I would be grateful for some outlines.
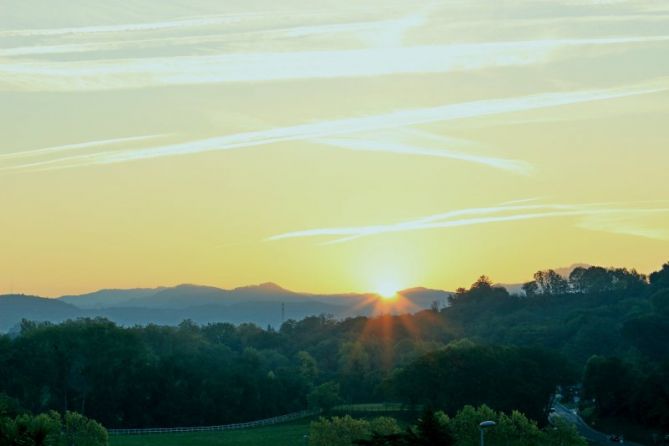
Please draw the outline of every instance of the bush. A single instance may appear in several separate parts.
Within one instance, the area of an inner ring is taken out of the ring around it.
[[[108,444],[108,434],[105,428],[97,422],[89,419],[75,412],[67,412],[64,418],[62,430],[62,438],[64,446],[104,446]]]
[[[341,417],[334,417],[327,419],[322,417],[318,420],[311,423],[310,427],[309,442],[309,446],[348,446],[352,445],[354,441],[366,438],[370,435],[370,423],[365,420],[355,419],[348,415]]]
[[[96,422],[74,412],[66,412],[64,419],[57,413],[52,411],[44,414],[35,415],[25,414],[19,415],[14,418],[0,416],[0,445],[5,446],[106,446],[108,442],[108,435],[106,429]]]

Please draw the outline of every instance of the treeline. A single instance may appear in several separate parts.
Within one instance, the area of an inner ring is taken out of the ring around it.
[[[301,372],[298,358],[284,356],[276,347],[280,336],[251,325],[238,327],[222,324],[199,327],[187,322],[177,327],[152,326],[128,329],[120,328],[107,320],[75,320],[57,325],[25,323],[20,336],[14,339],[3,338],[0,347],[0,390],[17,399],[26,408],[36,413],[52,409],[62,412],[74,410],[99,421],[108,428],[197,425],[208,425],[257,419],[303,409],[309,381]]]
[[[314,406],[325,407],[340,402],[402,401],[407,404],[432,404],[451,415],[466,404],[488,404],[495,410],[521,409],[530,417],[543,424],[554,386],[579,382],[586,364],[593,355],[620,360],[641,372],[643,380],[656,380],[669,354],[669,264],[647,278],[631,270],[594,268],[577,269],[566,279],[548,270],[537,274],[524,295],[512,295],[483,276],[468,289],[459,289],[447,308],[428,310],[411,315],[351,318],[340,322],[325,316],[285,322],[278,331],[247,324],[236,326],[223,323],[198,326],[186,320],[177,327],[154,326],[122,328],[102,319],[72,321],[57,325],[23,322],[19,336],[0,336],[0,391],[18,400],[23,407],[36,413],[52,410],[75,411],[98,420],[109,428],[222,424],[268,417]],[[654,426],[664,422],[665,407],[652,392],[639,390],[635,407],[655,407],[661,414],[646,421]],[[605,407],[596,410],[607,417]]]
[[[669,263],[647,277],[625,269],[608,269],[599,267],[577,268],[566,278],[550,270],[537,272],[533,280],[524,285],[525,295],[510,295],[505,289],[494,287],[484,276],[467,290],[461,289],[452,297],[451,307],[441,312],[444,317],[459,328],[458,334],[481,342],[544,347],[561,354],[580,369],[583,388],[581,407],[591,421],[600,419],[625,420],[659,432],[669,432],[669,309]]]
[[[102,422],[106,427],[133,427],[219,424],[263,418],[311,407],[327,409],[341,402],[359,402],[400,400],[409,405],[432,405],[453,413],[466,404],[489,404],[501,410],[520,410],[537,420],[545,421],[556,385],[575,383],[575,375],[562,358],[549,351],[514,347],[479,346],[467,341],[454,342],[438,350],[439,343],[434,342],[428,346],[422,341],[394,334],[402,339],[394,344],[389,340],[361,331],[359,339],[347,340],[352,333],[324,340],[308,351],[302,343],[301,324],[288,324],[293,333],[266,331],[250,325],[234,326],[223,323],[201,327],[185,322],[178,327],[121,328],[105,320],[81,320],[57,325],[25,323],[21,335],[14,339],[5,338],[0,357],[3,361],[1,390],[16,398],[28,409],[37,412],[53,409],[63,412],[75,410]],[[392,317],[371,321],[370,330],[378,323],[392,323]],[[424,313],[425,320],[434,320],[434,314]],[[344,324],[321,319],[321,323]],[[423,354],[427,348],[435,351]]]
[[[669,355],[668,345],[669,327],[667,316],[660,311],[667,298],[663,291],[669,288],[669,264],[665,264],[661,270],[652,274],[648,278],[633,271],[595,267],[574,269],[569,278],[563,278],[552,270],[535,273],[535,280],[525,285],[525,290],[532,289],[528,294],[511,295],[503,288],[493,287],[489,279],[482,277],[467,290],[461,288],[452,298],[450,307],[441,312],[444,318],[457,332],[456,337],[465,337],[491,343],[546,347],[559,352],[582,367],[592,354],[632,358],[643,356],[655,362]]]
[[[338,322],[323,316],[288,322],[278,332],[248,324],[236,326],[225,323],[199,326],[187,321],[176,327],[154,326],[123,328],[103,319],[84,319],[57,324],[22,322],[20,335],[0,337],[0,391],[18,400],[25,409],[36,413],[52,410],[61,412],[76,411],[99,421],[109,428],[226,424],[269,417],[305,409],[309,404],[320,405],[332,401],[365,402],[386,400],[389,394],[383,384],[396,368],[427,352],[443,347],[452,337],[434,313],[375,319],[359,318]],[[396,326],[392,333],[377,337],[389,324]],[[423,327],[424,332],[416,336],[417,327]]]

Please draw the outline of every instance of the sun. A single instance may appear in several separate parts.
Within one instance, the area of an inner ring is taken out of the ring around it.
[[[394,283],[387,282],[380,284],[376,287],[376,293],[384,299],[388,300],[393,299],[397,296],[398,288]]]

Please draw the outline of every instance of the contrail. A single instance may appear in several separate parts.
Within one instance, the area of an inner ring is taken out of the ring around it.
[[[609,217],[605,221],[613,225],[607,228],[607,232],[614,232],[613,222],[622,216],[628,217],[638,215],[669,212],[669,208],[647,208],[643,209],[602,207],[602,204],[595,203],[586,205],[571,205],[559,204],[500,206],[494,207],[465,209],[424,217],[417,219],[398,223],[367,226],[320,228],[284,233],[269,237],[266,241],[274,241],[295,238],[331,236],[341,237],[323,244],[335,244],[351,241],[359,238],[383,234],[442,228],[449,228],[505,222],[562,217]],[[604,224],[599,219],[598,229],[604,228]],[[589,228],[596,228],[593,223]],[[626,233],[633,234],[629,229]]]
[[[239,14],[220,15],[214,16],[179,19],[168,21],[122,24],[106,25],[99,25],[79,27],[50,28],[44,29],[21,29],[0,31],[0,37],[34,37],[71,35],[86,34],[109,33],[135,32],[140,31],[154,31],[170,29],[189,28],[231,23],[235,23],[245,18],[264,16],[267,14],[255,13],[237,13]]]
[[[45,148],[9,153],[4,154],[0,153],[0,160],[7,159],[13,159],[31,157],[36,157],[65,152],[110,145],[154,139],[169,136],[168,134],[156,134],[150,135],[128,137],[90,141],[86,142],[55,146]]]
[[[185,56],[65,62],[16,62],[0,64],[0,90],[55,91],[89,91],[140,88],[170,85],[188,85],[214,83],[261,82],[306,79],[326,79],[426,73],[443,73],[483,69],[488,67],[521,66],[546,62],[555,50],[592,45],[613,45],[669,41],[669,35],[648,37],[626,37],[575,39],[564,39],[442,45],[428,45],[405,47],[376,47],[347,50],[251,53],[237,53],[201,56]]]
[[[325,138],[315,140],[317,142],[335,147],[358,151],[367,151],[402,154],[432,157],[445,158],[469,162],[483,165],[497,169],[508,171],[519,174],[528,175],[533,169],[531,165],[525,161],[500,158],[470,154],[465,152],[452,150],[448,148],[442,148],[438,149],[420,146],[415,144],[408,144],[397,142],[382,140],[378,140],[367,138],[362,139],[345,137],[346,138]],[[453,145],[452,141],[449,145]]]
[[[368,42],[372,46],[400,46],[407,31],[424,23],[426,11],[420,12],[396,19],[301,26],[281,26],[255,30],[227,30],[222,33],[198,35],[184,35],[122,40],[116,39],[108,41],[43,45],[34,45],[18,47],[0,48],[0,56],[9,57],[92,52],[103,51],[142,49],[154,47],[182,45],[194,45],[216,43],[237,42],[243,39],[255,41],[282,39],[299,39],[313,36],[349,34],[357,35],[361,40]],[[219,23],[217,18],[207,18],[176,21],[153,24],[101,26],[95,27],[59,29],[53,30],[36,30],[40,33],[66,34],[70,30],[74,35],[89,32],[135,31],[140,30],[160,30],[174,26],[179,27],[201,26]],[[34,31],[26,30],[28,34]]]
[[[449,121],[546,108],[579,103],[613,99],[665,91],[669,88],[655,84],[647,84],[614,89],[576,91],[572,92],[555,92],[509,98],[480,100],[432,107],[400,110],[389,113],[295,125],[264,130],[238,133],[181,143],[130,150],[123,150],[94,157],[87,156],[81,159],[80,165],[115,163],[168,156],[192,154],[211,151],[240,149],[289,141],[316,141],[326,138],[387,129],[393,129],[437,122]],[[77,166],[76,156],[68,159],[74,162],[66,167]]]

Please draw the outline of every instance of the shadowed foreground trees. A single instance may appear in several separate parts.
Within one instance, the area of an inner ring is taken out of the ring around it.
[[[448,414],[453,414],[463,406],[487,404],[498,410],[509,412],[519,410],[532,419],[544,422],[552,403],[552,398],[558,385],[568,385],[576,383],[576,372],[558,355],[543,350],[511,347],[481,346],[465,341],[449,344],[446,349],[427,354],[398,372],[392,379],[396,393],[405,402],[411,405],[420,404],[445,410]]]
[[[51,411],[44,414],[35,415],[23,414],[13,417],[0,415],[0,445],[5,446],[106,446],[108,442],[107,431],[98,423],[74,412],[67,412],[61,417],[57,412]]]
[[[441,412],[426,410],[417,421],[416,425],[400,431],[396,424],[384,431],[374,428],[374,421],[357,420],[350,417],[321,419],[311,424],[310,435],[310,446],[349,446],[353,443],[360,446],[479,446],[479,424],[483,421],[493,421],[497,424],[486,432],[486,437],[491,444],[511,446],[532,446],[536,445],[559,446],[586,446],[586,442],[577,432],[574,427],[556,420],[555,425],[540,429],[536,423],[517,411],[508,414],[492,410],[487,406],[483,405],[477,408],[466,406],[457,412],[452,418]]]
[[[311,423],[309,434],[309,446],[350,446],[357,440],[368,438],[374,433],[378,435],[393,435],[401,432],[399,425],[395,419],[386,417],[378,417],[369,421],[364,419],[355,419],[348,415],[341,417],[321,418]]]
[[[631,420],[643,425],[657,427],[669,432],[669,361],[663,363],[648,370],[641,370],[633,363],[617,358],[594,356],[587,363],[583,377],[582,407],[587,408],[590,404],[594,408],[593,419],[611,417]]]

